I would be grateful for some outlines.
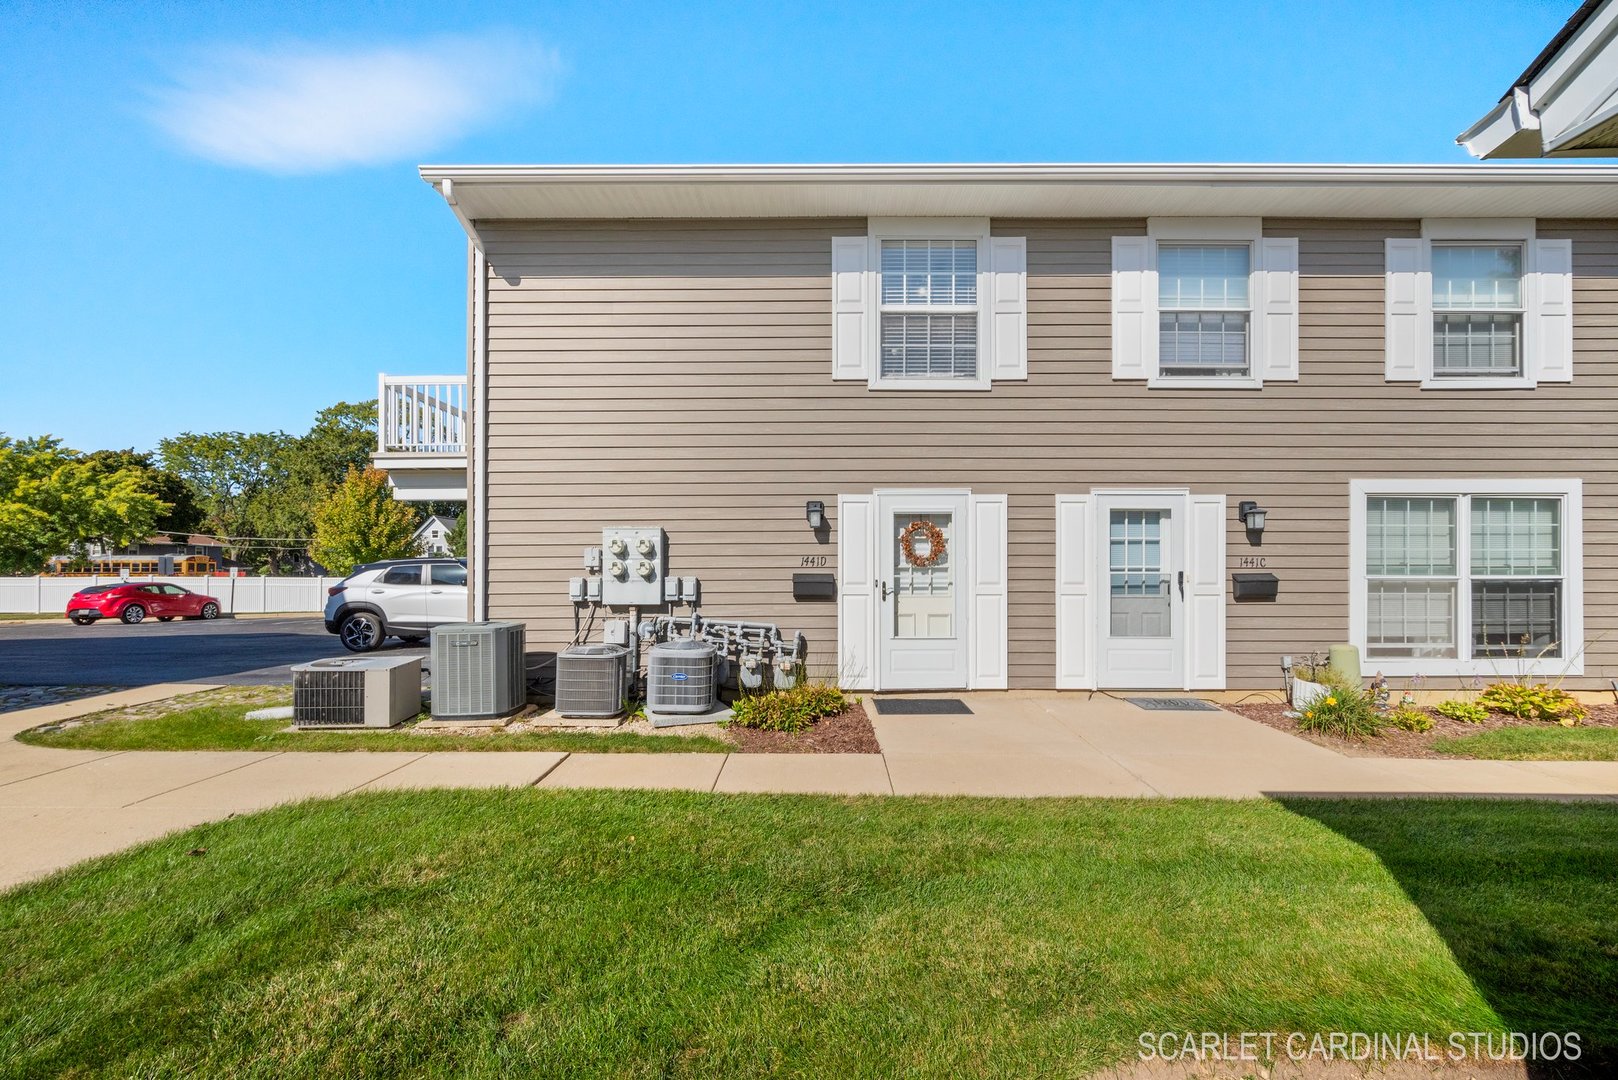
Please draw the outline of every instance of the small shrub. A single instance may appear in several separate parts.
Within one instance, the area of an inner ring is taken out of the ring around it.
[[[819,683],[802,683],[792,689],[775,691],[741,697],[734,704],[731,722],[739,726],[761,730],[797,733],[807,730],[815,721],[843,712],[848,706],[848,700],[836,686]]]
[[[1426,711],[1409,704],[1402,703],[1385,715],[1386,724],[1410,732],[1420,733],[1431,730],[1435,723],[1433,717]]]
[[[1297,723],[1302,730],[1350,739],[1359,739],[1379,734],[1385,720],[1375,709],[1373,696],[1360,689],[1339,683],[1328,685],[1328,693],[1315,701],[1299,715]]]
[[[1499,712],[1524,720],[1552,721],[1571,728],[1588,717],[1587,712],[1569,692],[1542,683],[1530,685],[1514,682],[1500,682],[1491,685],[1480,695],[1479,704]]]
[[[1444,701],[1434,707],[1438,714],[1454,721],[1473,724],[1483,723],[1489,716],[1489,709],[1475,702],[1453,699]]]

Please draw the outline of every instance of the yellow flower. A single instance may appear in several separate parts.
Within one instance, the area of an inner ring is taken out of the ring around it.
[[[1324,700],[1325,705],[1337,705],[1337,700],[1332,696],[1327,696]]]
[[[1312,718],[1314,714],[1312,710],[1305,711],[1305,718]]]

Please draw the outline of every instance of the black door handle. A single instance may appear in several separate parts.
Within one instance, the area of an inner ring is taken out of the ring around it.
[[[1185,594],[1184,585],[1184,570],[1179,570],[1177,573],[1177,584],[1180,597],[1183,599]]]

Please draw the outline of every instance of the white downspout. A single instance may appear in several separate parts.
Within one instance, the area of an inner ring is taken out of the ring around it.
[[[486,257],[480,248],[475,247],[473,260],[474,286],[473,329],[473,353],[475,394],[474,501],[472,521],[472,538],[475,555],[475,582],[473,621],[487,621],[489,580],[488,561],[489,546],[487,522],[488,498],[487,462],[488,458],[488,389],[489,385],[487,319],[488,298]]]

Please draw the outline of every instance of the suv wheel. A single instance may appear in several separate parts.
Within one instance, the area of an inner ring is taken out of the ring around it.
[[[352,652],[368,652],[380,647],[385,635],[381,621],[374,615],[364,612],[358,612],[349,615],[344,619],[339,628],[340,641],[346,649]]]
[[[139,604],[129,604],[121,611],[120,618],[126,624],[138,624],[144,620],[147,613],[145,608]]]

